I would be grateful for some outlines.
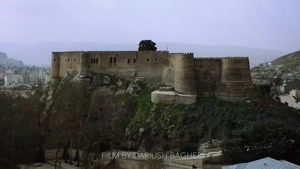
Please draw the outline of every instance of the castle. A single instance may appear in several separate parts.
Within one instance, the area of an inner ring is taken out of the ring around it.
[[[141,77],[144,79],[147,85],[156,87],[161,86],[167,86],[153,92],[151,96],[152,101],[156,103],[170,103],[191,104],[196,102],[197,97],[212,96],[216,96],[224,100],[235,101],[250,98],[253,94],[253,86],[250,74],[249,60],[248,57],[235,57],[213,58],[194,58],[193,53],[170,53],[167,51],[94,51],[80,52],[77,51],[73,52],[52,52],[51,77],[53,79],[64,76],[68,71],[73,70],[84,76],[90,73],[101,73],[112,74],[118,77],[130,80]]]

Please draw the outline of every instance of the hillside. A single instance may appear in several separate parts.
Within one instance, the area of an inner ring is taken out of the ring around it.
[[[291,53],[278,58],[272,61],[272,64],[275,65],[283,65],[284,67],[295,68],[297,66],[299,66],[300,62],[300,51],[296,51],[296,52]]]
[[[46,141],[45,148],[50,149],[56,148],[58,139],[62,138],[65,145],[71,136],[81,138],[77,143],[84,151],[90,151],[93,144],[100,138],[102,151],[114,148],[144,152],[195,152],[199,150],[200,145],[212,140],[221,140],[228,159],[245,160],[255,159],[266,156],[290,159],[294,156],[299,156],[300,136],[300,116],[297,110],[275,101],[262,94],[246,102],[228,102],[212,97],[199,99],[197,103],[192,105],[182,105],[152,104],[150,96],[154,88],[146,88],[143,82],[138,80],[129,81],[105,74],[93,75],[87,77],[75,76],[71,74],[62,79],[56,79],[45,91],[44,95],[41,99],[41,105],[45,105],[43,123],[47,131],[43,132]],[[244,147],[250,147],[253,154],[246,155],[247,159],[237,158],[236,151],[248,154]],[[81,139],[86,141],[80,143]],[[239,139],[243,141],[238,143]]]
[[[249,161],[267,156],[290,161],[299,164],[300,146],[300,115],[298,110],[289,107],[270,98],[266,89],[262,88],[256,98],[247,101],[233,102],[223,101],[215,97],[199,98],[197,103],[192,105],[170,104],[155,104],[151,102],[151,92],[156,88],[147,88],[142,78],[130,81],[106,74],[92,74],[88,76],[81,76],[71,72],[61,79],[54,79],[45,86],[42,91],[37,90],[35,94],[29,99],[22,97],[13,97],[9,94],[0,93],[0,132],[2,136],[0,140],[0,158],[9,160],[11,153],[11,138],[14,137],[14,163],[32,162],[37,154],[36,150],[31,147],[40,147],[40,159],[42,159],[42,150],[73,147],[73,149],[82,150],[82,164],[86,164],[89,154],[114,149],[147,152],[169,152],[188,153],[200,151],[204,148],[215,148],[222,146],[224,156],[226,160],[236,162]],[[10,131],[15,131],[13,136]]]

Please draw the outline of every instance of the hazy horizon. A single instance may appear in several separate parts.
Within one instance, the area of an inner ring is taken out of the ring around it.
[[[17,46],[36,45],[47,43],[55,43],[59,44],[66,43],[130,44],[137,44],[144,39],[150,39],[158,43],[177,43],[222,46],[240,46],[249,48],[268,49],[279,51],[283,51],[287,53],[299,50],[300,46],[300,16],[298,12],[300,1],[296,0],[279,1],[269,0],[254,0],[250,1],[240,0],[229,0],[225,1],[219,0],[166,0],[162,1],[156,0],[151,1],[129,0],[125,1],[109,0],[50,0],[2,0],[0,3],[1,8],[0,13],[0,22],[2,26],[0,32],[0,44],[16,44],[15,50],[21,50]],[[24,52],[24,56],[13,54],[11,57],[34,63],[29,53]],[[0,51],[5,52],[5,47],[0,45]],[[47,55],[44,59],[49,59],[49,53],[43,55]],[[42,49],[34,49],[38,51]]]
[[[223,1],[219,0],[200,1],[196,0],[166,0],[162,1],[154,0],[150,2],[146,1],[134,0],[121,1],[113,0],[88,0],[84,1],[80,0],[53,0],[49,1],[31,0],[4,0],[0,2],[1,9],[0,12],[0,20],[2,27],[0,31],[1,42],[24,43],[59,42],[64,42],[68,43],[77,42],[116,43],[137,43],[143,39],[151,39],[157,42],[170,42],[213,45],[235,45],[256,48],[272,49],[286,51],[298,50],[300,47],[300,29],[298,9],[300,5],[300,1],[296,0],[281,1],[267,0],[254,0],[250,1],[232,0]]]
[[[51,65],[51,53],[55,51],[55,52],[66,51],[136,51],[138,47],[138,43],[109,44],[99,43],[50,43],[24,44],[17,44],[1,43],[0,41],[0,51],[4,51],[9,57],[21,60],[27,65]],[[164,50],[168,49],[169,52],[174,53],[194,53],[194,57],[215,57],[238,56],[248,56],[250,60],[250,65],[256,65],[263,62],[267,62],[279,57],[290,52],[274,50],[263,49],[255,48],[249,48],[241,46],[215,45],[208,45],[188,44],[182,43],[162,42],[158,42],[157,45],[158,50]]]

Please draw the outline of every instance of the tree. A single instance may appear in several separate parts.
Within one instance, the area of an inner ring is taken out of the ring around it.
[[[131,109],[127,111],[127,106],[122,104],[123,102],[122,97],[116,96],[116,91],[104,86],[97,86],[93,84],[94,80],[90,83],[82,82],[76,83],[70,79],[67,79],[60,83],[53,97],[53,106],[52,113],[48,115],[51,116],[51,121],[48,126],[49,130],[47,141],[48,147],[52,147],[53,144],[57,149],[64,148],[65,160],[69,162],[77,161],[77,165],[82,165],[86,168],[89,168],[89,164],[91,160],[99,159],[101,152],[118,147],[125,132],[126,127],[130,121],[131,117],[127,115],[132,113]],[[72,150],[74,148],[76,152],[75,158],[67,153]],[[79,156],[79,151],[82,151],[82,156]],[[113,85],[117,87],[117,83]]]
[[[273,81],[273,83],[277,86],[281,85],[283,81],[283,79],[279,77],[275,77]]]
[[[0,131],[1,135],[0,140],[0,159],[16,163],[30,164],[36,160],[36,152],[34,148],[38,147],[38,135],[39,131],[37,124],[37,110],[36,106],[40,97],[39,92],[37,91],[30,91],[30,94],[24,97],[24,91],[12,90],[7,91],[0,91]],[[0,168],[10,168],[8,167],[1,167],[1,160],[0,162]]]
[[[155,51],[157,50],[156,43],[151,40],[141,40],[139,44],[138,52],[139,51]]]
[[[293,153],[297,154],[299,147],[299,133],[293,128],[283,125],[284,123],[268,119],[270,120],[258,121],[252,123],[254,124],[243,129],[232,130],[232,134],[229,139],[225,140],[224,142],[222,154],[225,159],[230,161],[237,162],[249,161],[268,156],[275,158],[285,158],[289,157]]]

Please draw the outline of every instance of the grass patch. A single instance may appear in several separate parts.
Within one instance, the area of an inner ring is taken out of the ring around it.
[[[151,100],[151,93],[155,90],[153,89],[145,89],[140,95],[136,96],[131,96],[127,97],[129,98],[131,103],[135,103],[136,104],[135,107],[137,110],[136,114],[132,121],[131,120],[131,125],[135,126],[137,128],[145,127],[145,123],[148,117],[149,117],[150,111],[153,105],[152,101]]]

